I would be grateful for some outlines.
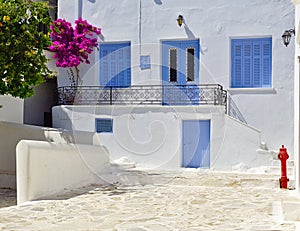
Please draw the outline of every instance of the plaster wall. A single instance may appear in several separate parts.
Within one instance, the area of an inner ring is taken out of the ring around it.
[[[17,202],[19,204],[29,201],[46,198],[47,200],[52,196],[66,191],[75,188],[99,181],[97,175],[109,164],[109,155],[107,151],[104,147],[88,145],[68,144],[60,144],[51,142],[37,141],[22,140],[17,146]]]
[[[106,106],[59,106],[53,108],[54,126],[61,127],[72,130],[83,130],[91,132],[95,131],[95,118],[113,118],[113,133],[95,133],[93,140],[94,145],[104,145],[109,151],[111,160],[116,160],[125,157],[143,167],[169,169],[179,169],[182,165],[182,136],[182,120],[211,120],[211,140],[210,147],[211,169],[232,171],[238,165],[246,166],[245,168],[255,167],[265,165],[270,165],[271,156],[258,154],[256,151],[259,147],[260,141],[260,131],[249,126],[246,126],[236,120],[224,115],[224,107],[213,106],[204,106],[189,107],[179,106],[173,107],[151,106],[116,106],[112,107]],[[66,124],[65,121],[71,121]]]
[[[59,1],[58,16],[73,22],[79,15],[102,29],[101,42],[122,41],[131,41],[132,85],[160,83],[161,79],[161,39],[200,39],[201,52],[200,57],[200,83],[218,83],[224,86],[229,92],[248,124],[261,130],[262,140],[267,143],[268,148],[277,150],[284,143],[293,158],[293,101],[294,85],[293,74],[294,70],[293,65],[294,43],[287,48],[282,44],[281,37],[284,30],[294,26],[294,10],[291,2],[284,0],[257,0],[249,1],[231,0],[199,1],[190,0],[182,1],[151,0],[147,1],[131,0],[121,0],[83,1],[81,6],[77,3],[81,1],[69,0],[71,1]],[[230,38],[238,38],[265,37],[272,37],[272,89],[230,89]],[[99,85],[99,53],[95,52],[91,58],[92,64],[88,66],[81,65],[81,72],[84,85]],[[144,70],[139,69],[139,55],[150,55],[152,68]],[[61,72],[58,82],[60,86],[69,84],[65,73]],[[178,26],[176,20],[179,14],[183,15],[184,23],[182,27]]]
[[[84,132],[80,131],[72,132],[60,129],[56,129],[25,125],[7,122],[0,122],[0,148],[0,187],[7,187],[16,188],[16,147],[19,142],[24,139],[38,140],[51,142],[62,143],[66,143],[87,144],[91,145],[93,142],[93,133]]]

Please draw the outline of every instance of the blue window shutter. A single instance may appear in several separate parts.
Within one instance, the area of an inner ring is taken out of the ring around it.
[[[117,80],[118,70],[118,59],[117,55],[118,52],[117,47],[113,47],[111,50],[110,57],[110,68],[111,74],[110,79],[109,86],[117,86],[118,84]]]
[[[271,87],[272,58],[272,38],[256,38],[254,39],[233,39],[231,42],[231,56],[232,60],[231,81],[231,87],[235,87],[248,88],[252,87],[256,88],[267,87]]]
[[[124,49],[126,48],[121,48],[118,52],[118,60],[119,58],[118,67],[118,74],[119,72],[118,85],[120,86],[124,86],[125,84],[125,74],[124,70],[125,64]]]
[[[109,48],[110,47],[105,46],[101,46],[100,49],[100,74],[101,76],[100,81],[100,85],[102,86],[106,86],[108,83],[110,79],[109,77],[111,76],[110,71],[110,55],[109,55],[111,52]]]
[[[124,65],[123,69],[125,73],[124,76],[125,80],[124,82],[124,86],[127,87],[131,86],[131,59],[130,44],[124,48],[124,54],[125,52],[124,56],[125,62],[124,60],[125,67]]]
[[[232,53],[231,51],[232,59],[232,87],[242,87],[242,44],[243,43],[239,42],[232,41]]]
[[[96,131],[97,133],[108,132],[113,132],[113,120],[111,119],[96,119]]]
[[[130,45],[130,41],[125,43],[106,43],[100,44],[100,86],[124,87],[129,87],[131,84],[131,64]]]
[[[254,41],[253,44],[253,87],[260,87],[262,86],[261,82],[262,78],[262,50],[261,41]]]
[[[130,50],[130,46],[121,46],[118,51],[118,85],[123,87],[127,87],[131,85],[131,70],[130,65],[131,61]]]
[[[262,42],[262,87],[271,87],[271,80],[272,72],[271,74],[272,66],[271,60],[272,54],[272,42],[271,38],[263,41]]]
[[[242,57],[243,63],[243,87],[251,87],[252,83],[252,72],[251,68],[252,64],[252,45],[250,41],[245,41],[243,44],[243,48],[242,52],[243,58]]]

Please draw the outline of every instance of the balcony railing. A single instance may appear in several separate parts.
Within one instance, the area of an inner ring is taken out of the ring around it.
[[[228,103],[227,110],[227,114],[232,117],[242,122],[243,123],[247,124],[247,122],[243,115],[234,101],[230,95],[228,93],[227,98]]]
[[[87,86],[74,87],[68,86],[58,88],[58,103],[61,105],[68,105],[72,104],[77,105],[124,105],[128,104],[137,105],[137,104],[146,105],[201,105],[205,104],[210,105],[221,105],[226,107],[227,103],[227,93],[220,84],[202,84],[200,85],[139,85],[126,88],[118,87],[109,87]]]

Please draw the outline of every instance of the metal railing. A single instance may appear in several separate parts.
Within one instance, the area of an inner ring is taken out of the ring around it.
[[[230,95],[228,93],[227,100],[228,104],[227,109],[227,114],[232,117],[242,122],[243,123],[247,124],[247,121],[246,120],[240,111],[238,107]]]
[[[204,104],[213,105],[221,105],[226,107],[227,103],[227,93],[220,84],[203,84],[199,85],[141,85],[131,86],[127,88],[123,87],[111,87],[89,86],[81,86],[77,87],[67,86],[58,88],[58,105],[68,105],[72,104],[77,105],[122,105],[127,104],[158,105],[200,105]]]

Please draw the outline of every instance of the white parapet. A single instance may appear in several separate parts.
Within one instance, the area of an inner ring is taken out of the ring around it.
[[[51,196],[59,194],[65,191],[93,183],[101,183],[99,176],[100,174],[109,163],[109,154],[106,148],[102,146],[83,145],[73,144],[60,144],[51,142],[39,141],[23,140],[18,143],[16,150],[17,174],[17,203],[21,204],[25,202],[40,199],[50,199]]]
[[[61,129],[57,129],[35,126],[0,121],[0,148],[0,187],[9,188],[16,188],[16,145],[22,140],[36,140],[52,142],[59,143],[71,143],[92,145],[93,141],[93,137],[94,133],[90,132],[73,131],[69,131]]]

